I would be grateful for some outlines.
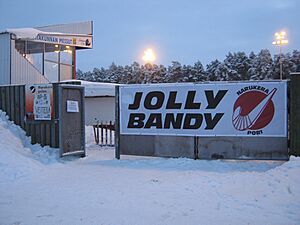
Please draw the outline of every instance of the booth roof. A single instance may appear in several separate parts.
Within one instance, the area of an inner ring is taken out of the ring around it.
[[[72,82],[77,81],[81,82],[81,85],[84,86],[85,90],[85,97],[103,97],[107,96],[114,97],[115,95],[115,87],[119,85],[120,84],[108,83],[94,82],[78,80],[68,80],[62,82]]]
[[[61,34],[63,33],[53,32],[44,32],[40,30],[33,28],[18,28],[14,29],[8,29],[4,32],[12,33],[15,34],[18,39],[34,39],[36,38],[38,34],[53,34],[53,35],[57,34]]]
[[[35,28],[16,28],[14,29],[7,29],[4,31],[0,32],[1,33],[10,33],[15,34],[17,39],[34,39],[36,38],[38,34],[58,35],[76,36],[86,36],[88,35],[78,34],[65,33],[55,32],[47,32],[39,30]]]

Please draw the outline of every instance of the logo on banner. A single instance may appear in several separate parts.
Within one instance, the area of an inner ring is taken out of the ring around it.
[[[276,92],[277,88],[270,90],[260,86],[251,86],[242,89],[236,93],[239,95],[239,96],[235,102],[233,109],[232,123],[235,129],[239,131],[247,131],[247,135],[260,135],[264,133],[262,129],[266,127],[272,120],[274,116],[275,110],[274,104],[272,99]]]

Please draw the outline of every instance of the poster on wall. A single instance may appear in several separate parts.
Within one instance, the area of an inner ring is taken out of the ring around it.
[[[120,103],[119,107],[120,111],[120,134],[163,135],[194,136],[250,136],[255,137],[259,136],[280,137],[287,137],[287,84],[285,81],[275,82],[269,82],[247,82],[225,83],[224,82],[191,84],[192,83],[180,84],[125,85],[120,86]]]
[[[26,85],[26,120],[32,121],[33,120],[51,120],[53,117],[53,91],[52,84],[34,84],[32,85]]]

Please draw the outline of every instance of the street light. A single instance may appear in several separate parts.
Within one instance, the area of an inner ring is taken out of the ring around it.
[[[272,42],[273,45],[279,45],[280,51],[280,56],[279,54],[280,60],[280,78],[282,81],[282,55],[281,57],[282,51],[282,45],[287,44],[288,44],[288,40],[285,38],[286,34],[285,30],[280,32],[276,32],[274,36],[275,36],[275,41]]]
[[[150,48],[148,48],[148,49],[144,51],[144,56],[142,58],[145,63],[149,63],[152,64],[156,59],[156,57],[153,50]]]

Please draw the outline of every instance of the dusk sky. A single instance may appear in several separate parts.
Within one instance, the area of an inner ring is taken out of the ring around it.
[[[226,0],[222,1],[212,0],[187,0],[183,1],[175,0],[153,0],[149,1],[139,0],[106,0],[87,0],[83,1],[69,0],[65,1],[59,0],[44,1],[24,0],[0,0],[0,30],[2,31],[8,28],[20,28],[93,20],[94,24],[94,48],[90,50],[82,50],[77,52],[77,68],[84,71],[91,70],[95,67],[107,67],[113,62],[119,65],[128,65],[135,61],[143,64],[142,57],[144,49],[151,47],[157,55],[156,64],[170,65],[172,61],[178,61],[183,64],[192,64],[199,60],[205,65],[215,59],[223,60],[229,52],[245,51],[248,55],[251,51],[258,53],[261,49],[266,48],[270,50],[272,54],[278,53],[278,47],[272,45],[275,31],[286,30],[289,44],[283,47],[283,52],[290,52],[294,50],[300,50],[300,0],[294,0]]]

